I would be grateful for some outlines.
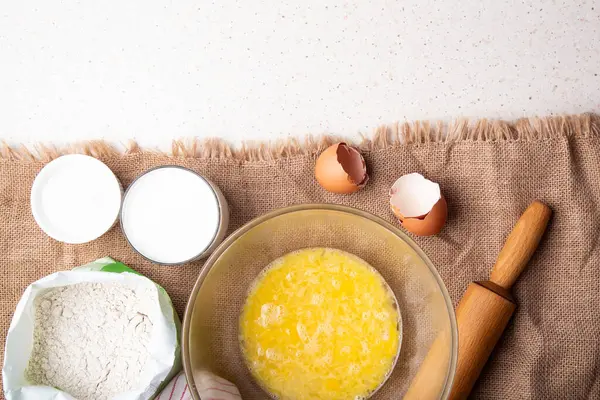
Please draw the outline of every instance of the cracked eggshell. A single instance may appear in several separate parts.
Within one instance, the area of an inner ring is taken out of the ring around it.
[[[438,184],[427,179],[417,173],[411,173],[401,177],[395,182],[390,190],[390,205],[392,210],[406,230],[418,236],[429,236],[434,235],[440,232],[446,221],[447,217],[447,204],[442,194]]]
[[[359,151],[353,147],[341,142],[328,147],[318,158],[315,167],[315,176],[319,184],[326,190],[334,193],[345,194],[354,193],[364,186],[368,180],[365,161]]]

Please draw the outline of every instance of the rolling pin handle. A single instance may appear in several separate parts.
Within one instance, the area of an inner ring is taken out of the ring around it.
[[[490,275],[490,281],[498,285],[509,291],[524,269],[537,247],[543,235],[550,218],[552,214],[552,210],[546,205],[538,201],[533,201],[521,216],[513,229],[509,235],[499,255]]]

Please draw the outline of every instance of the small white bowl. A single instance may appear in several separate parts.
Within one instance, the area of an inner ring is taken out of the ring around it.
[[[47,164],[39,173],[33,183],[31,191],[31,209],[35,220],[42,230],[49,236],[58,241],[71,244],[82,244],[96,239],[108,231],[117,221],[121,205],[122,195],[122,186],[112,171],[102,162],[92,157],[83,155],[66,155],[58,158]]]

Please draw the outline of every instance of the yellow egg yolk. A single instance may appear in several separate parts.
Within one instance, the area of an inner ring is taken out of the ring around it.
[[[280,399],[301,400],[307,399],[352,400],[366,397],[380,386],[390,372],[399,351],[399,316],[394,298],[381,276],[369,265],[358,257],[339,250],[324,248],[311,248],[288,254],[272,262],[254,282],[242,310],[240,321],[240,343],[245,360],[253,376],[266,391]]]

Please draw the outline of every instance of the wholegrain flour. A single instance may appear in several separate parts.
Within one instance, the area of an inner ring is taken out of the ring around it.
[[[139,387],[148,357],[152,322],[148,316],[156,295],[149,289],[132,287],[112,282],[99,283],[82,283],[50,289],[35,299],[35,323],[33,348],[26,373],[27,378],[33,383],[55,387],[67,392],[79,400],[94,399],[109,399],[116,395]]]

